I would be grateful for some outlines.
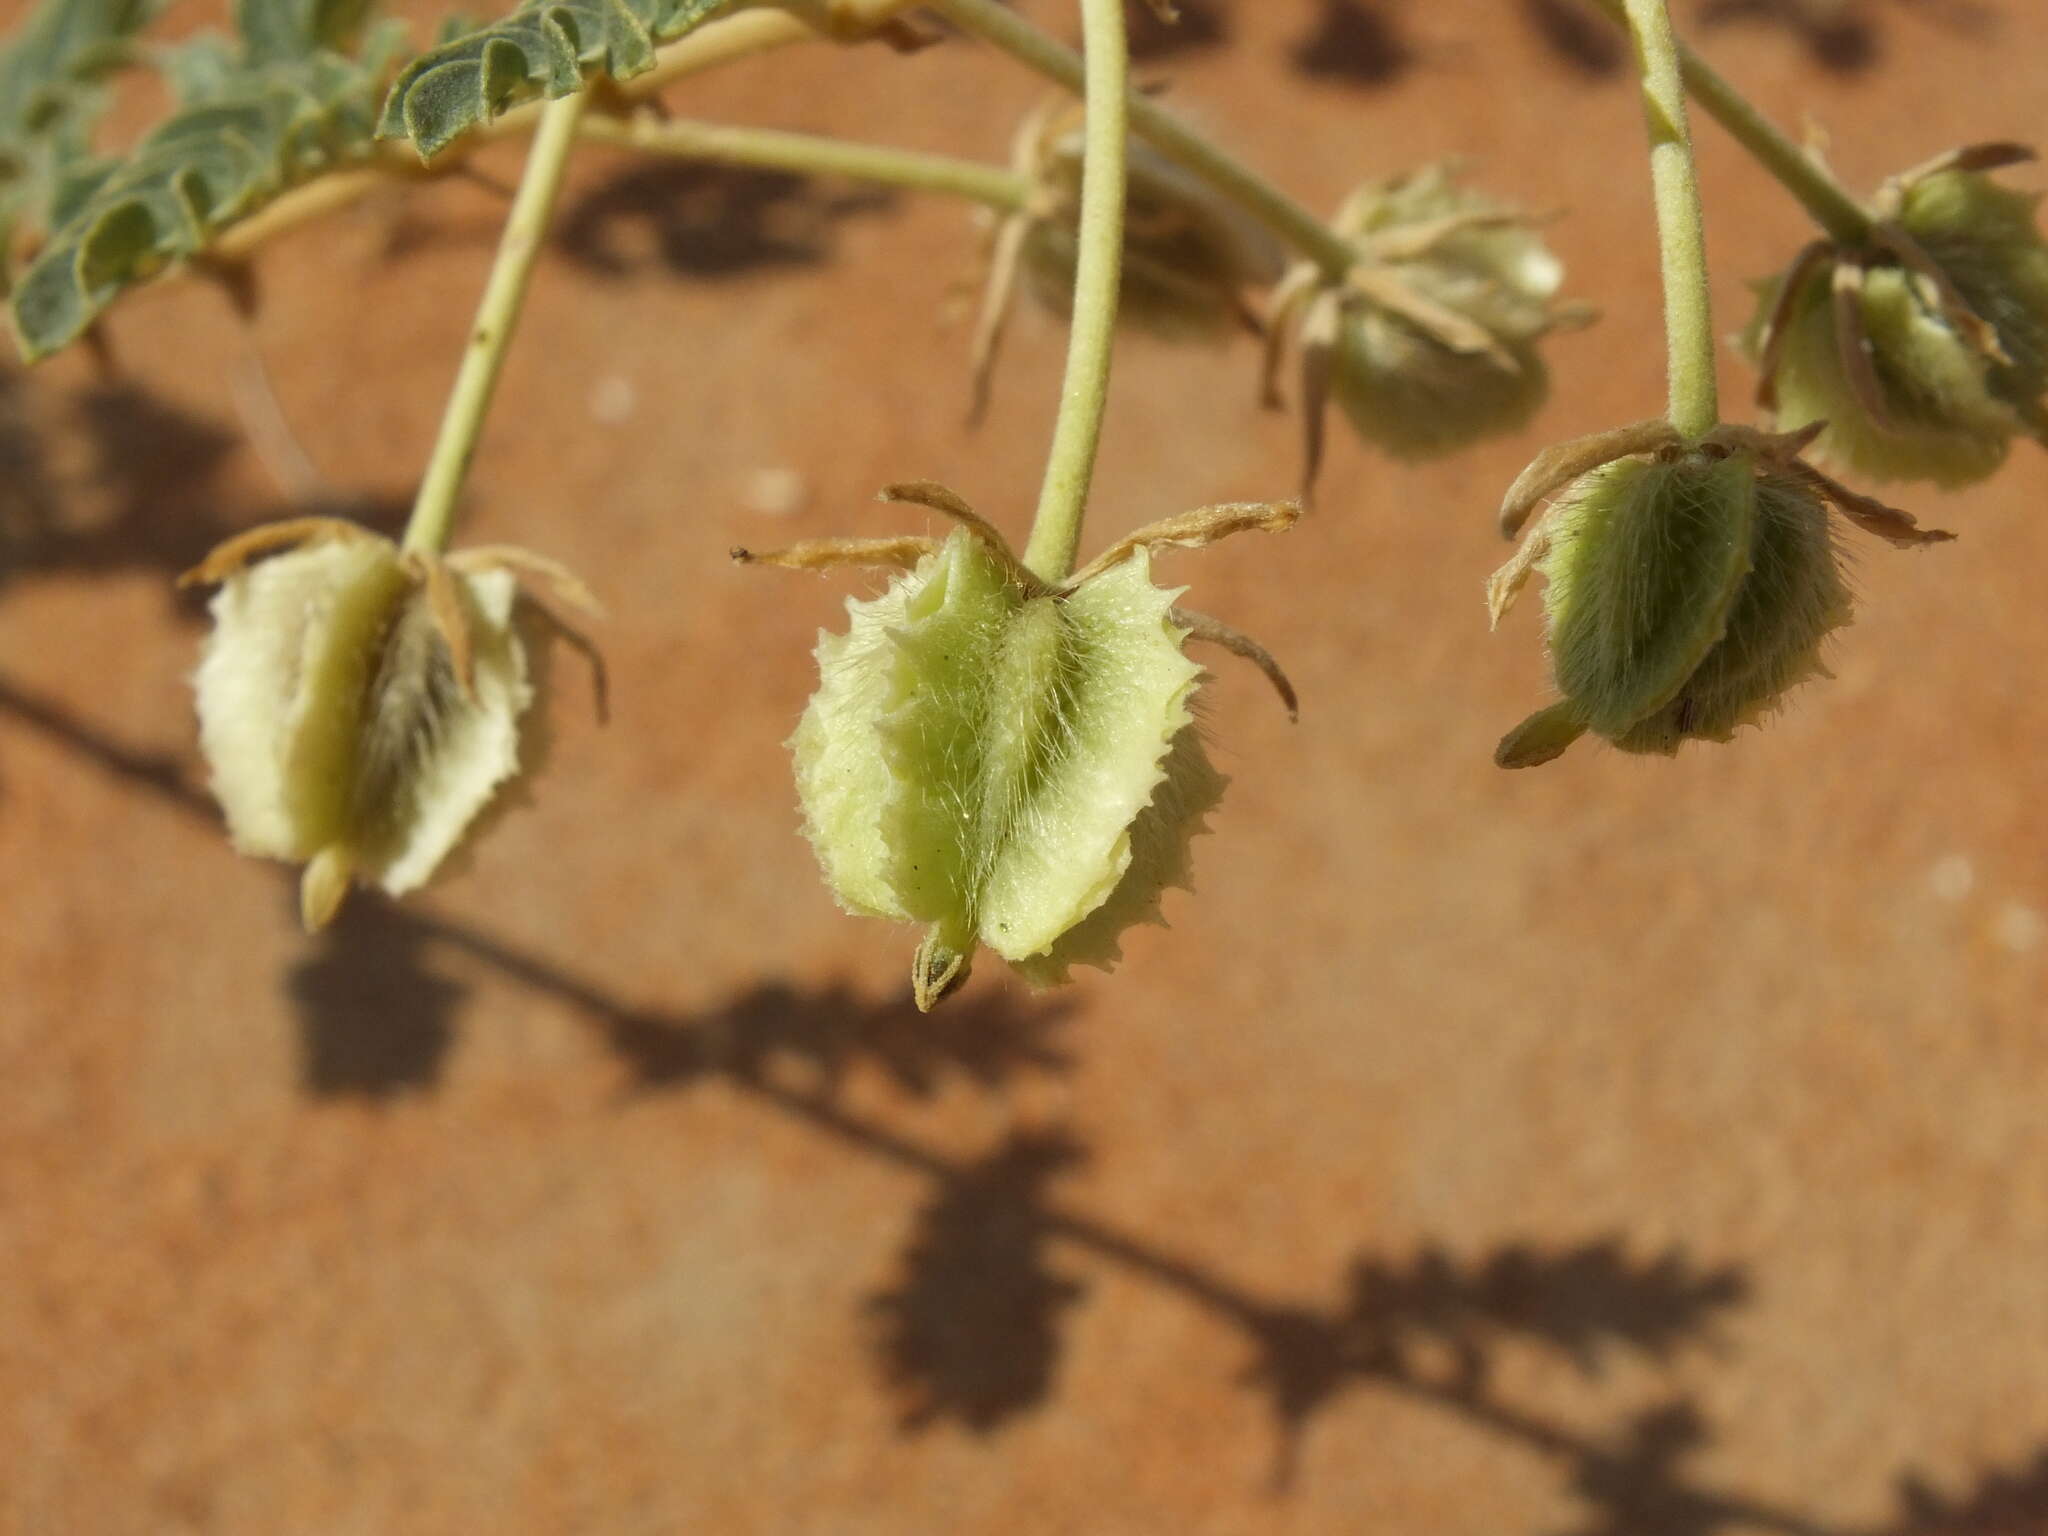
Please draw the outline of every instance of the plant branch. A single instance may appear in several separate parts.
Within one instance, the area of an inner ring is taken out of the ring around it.
[[[436,553],[446,548],[452,528],[455,503],[470,466],[572,148],[589,94],[582,90],[546,104],[479,308],[455,383],[401,545],[408,552]]]
[[[1786,188],[1836,242],[1853,245],[1866,242],[1872,225],[1871,216],[1825,167],[1776,128],[1723,77],[1681,42],[1677,47],[1684,83],[1691,95],[1768,172]],[[1627,0],[1594,0],[1617,25],[1629,26]]]
[[[959,196],[1005,212],[1023,211],[1033,197],[1028,179],[1007,169],[972,161],[826,137],[759,128],[637,116],[628,118],[592,115],[578,129],[584,138],[686,159],[787,171],[809,175],[832,175],[910,190]]]
[[[1331,279],[1341,278],[1359,259],[1352,245],[1309,210],[1264,177],[1203,137],[1172,113],[1145,96],[1126,94],[1131,127],[1159,150],[1245,210],[1305,256],[1315,261]],[[1069,90],[1079,90],[1084,80],[1083,59],[995,0],[926,0],[930,8]]]
[[[1624,0],[1641,73],[1662,268],[1671,425],[1685,440],[1697,440],[1719,424],[1714,347],[1700,201],[1689,135],[1677,48],[1665,0]]]
[[[1122,0],[1080,0],[1085,44],[1085,121],[1075,283],[1068,351],[1059,409],[1037,509],[1023,556],[1024,565],[1048,584],[1059,583],[1073,571],[1106,405],[1123,251],[1128,135],[1128,53]]]

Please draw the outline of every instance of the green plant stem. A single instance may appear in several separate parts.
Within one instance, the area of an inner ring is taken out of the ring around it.
[[[1151,99],[1126,92],[1130,125],[1156,148],[1252,215],[1303,255],[1315,261],[1331,279],[1340,279],[1359,259],[1353,246],[1314,214],[1260,174],[1215,145]],[[996,0],[927,0],[927,6],[1068,89],[1079,89],[1083,80],[1084,60]]]
[[[1036,513],[1023,555],[1024,564],[1048,583],[1059,583],[1073,571],[1106,406],[1123,249],[1129,121],[1128,54],[1122,0],[1081,0],[1085,57],[1085,121],[1074,293],[1068,351],[1059,409]]]
[[[1030,202],[1033,188],[1025,177],[1001,167],[949,157],[777,130],[689,121],[588,116],[578,130],[585,138],[687,159],[788,171],[808,175],[832,175],[915,191],[954,195],[1006,212],[1022,211]]]
[[[1776,128],[1723,77],[1681,42],[1676,48],[1685,84],[1691,95],[1770,174],[1784,186],[1835,241],[1851,245],[1867,242],[1872,222],[1870,213],[1816,160]],[[1629,26],[1627,0],[1594,0],[1618,25]]]
[[[1713,336],[1700,202],[1686,116],[1684,88],[1666,0],[1624,0],[1642,78],[1661,259],[1668,359],[1669,419],[1682,438],[1695,441],[1719,424]]]
[[[401,545],[406,552],[438,552],[446,548],[452,529],[455,503],[470,466],[572,148],[587,100],[586,90],[549,103],[541,117],[430,458]]]

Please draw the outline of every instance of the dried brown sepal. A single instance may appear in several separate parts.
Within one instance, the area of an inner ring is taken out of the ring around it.
[[[2031,162],[2038,158],[2038,152],[2031,146],[2013,141],[1991,141],[1952,149],[1885,180],[1874,201],[1877,212],[1885,220],[1896,219],[1907,195],[1919,183],[1933,176],[1953,172],[1984,172]]]
[[[1900,225],[1883,221],[1872,228],[1876,242],[1893,256],[1931,291],[1933,309],[1983,357],[2008,366],[2012,361],[1993,326],[1972,308],[1945,269],[1935,261],[1920,242]]]
[[[1551,513],[1547,510],[1530,528],[1512,558],[1490,576],[1487,585],[1487,600],[1490,628],[1495,628],[1514,604],[1521,591],[1551,548],[1552,540],[1550,529]]]
[[[448,565],[459,571],[502,569],[510,572],[530,593],[537,588],[594,621],[606,617],[604,607],[587,585],[561,562],[515,545],[479,545],[446,556]]]
[[[467,609],[448,564],[436,554],[412,550],[403,557],[408,574],[423,585],[435,627],[446,647],[457,682],[465,698],[475,702],[474,653]]]
[[[1777,405],[1776,379],[1795,306],[1806,283],[1833,258],[1835,246],[1827,239],[1815,239],[1800,250],[1779,289],[1772,307],[1757,337],[1757,364],[1759,376],[1755,399],[1760,410],[1775,411]]]
[[[1170,619],[1186,631],[1188,638],[1216,644],[1254,665],[1269,681],[1281,700],[1291,722],[1299,721],[1298,696],[1289,678],[1272,654],[1251,637],[1204,614],[1177,607],[1170,610]]]
[[[1290,269],[1269,296],[1263,325],[1265,342],[1262,356],[1260,402],[1265,409],[1282,409],[1286,404],[1278,383],[1289,341],[1301,310],[1314,299],[1321,271],[1313,262],[1303,262]]]
[[[231,537],[215,547],[198,565],[180,574],[176,580],[178,588],[222,583],[264,555],[319,542],[369,539],[377,537],[359,525],[340,518],[304,517],[265,524]]]
[[[1337,348],[1343,317],[1341,302],[1334,293],[1325,293],[1314,300],[1301,328],[1301,399],[1303,456],[1299,495],[1305,505],[1311,500],[1326,453],[1328,408],[1334,387]]]
[[[1912,548],[1955,540],[1954,532],[1938,529],[1922,529],[1911,515],[1873,497],[1852,490],[1799,458],[1777,460],[1780,468],[1802,481],[1831,504],[1858,527],[1901,548]]]
[[[1373,232],[1356,237],[1356,242],[1369,260],[1388,263],[1420,259],[1449,237],[1474,230],[1528,228],[1556,221],[1561,215],[1555,212],[1532,214],[1509,208],[1469,210],[1415,223]]]
[[[976,512],[964,499],[944,485],[930,481],[911,481],[888,484],[878,494],[879,501],[924,506],[957,522],[977,538],[1003,566],[1009,582],[1034,596],[1047,591],[1045,584],[1022,564],[1000,531]]]
[[[1873,361],[1863,314],[1863,290],[1868,265],[1859,253],[1840,252],[1832,273],[1830,295],[1834,313],[1834,332],[1840,369],[1856,403],[1877,430],[1894,435],[1898,430]]]
[[[1109,547],[1060,586],[1063,591],[1073,591],[1111,567],[1134,556],[1141,549],[1149,551],[1163,547],[1198,549],[1244,531],[1280,532],[1292,527],[1302,516],[1302,504],[1297,500],[1215,504],[1145,525]]]
[[[610,717],[610,686],[608,668],[601,649],[582,629],[566,620],[544,601],[531,600],[527,611],[538,619],[550,637],[567,644],[582,656],[591,673],[593,711],[599,725],[608,725]]]
[[[1346,275],[1346,286],[1455,352],[1483,356],[1508,373],[1520,373],[1522,363],[1488,328],[1426,295],[1391,271],[1359,266]]]
[[[794,570],[821,571],[846,568],[879,568],[909,571],[938,550],[940,542],[927,536],[906,535],[865,539],[832,537],[801,541],[775,550],[757,551],[735,545],[728,553],[735,564],[765,565]]]
[[[1653,418],[1556,444],[1537,455],[1509,487],[1499,511],[1499,525],[1504,536],[1514,538],[1537,505],[1570,482],[1610,461],[1677,445],[1681,441],[1675,429],[1664,418]]]
[[[1035,217],[1027,212],[1008,215],[998,223],[991,241],[988,273],[982,289],[971,339],[969,426],[978,426],[986,416],[992,393],[993,374],[1013,308],[1022,255]]]

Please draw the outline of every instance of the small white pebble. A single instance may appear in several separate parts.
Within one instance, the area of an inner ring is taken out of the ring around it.
[[[1950,903],[1957,903],[1966,899],[1974,888],[1975,874],[1971,860],[1960,854],[1950,854],[1937,861],[1930,872],[1929,881],[1932,892],[1939,900]]]
[[[804,476],[796,469],[784,467],[771,467],[757,470],[746,481],[744,500],[747,509],[757,514],[772,517],[788,517],[801,511],[808,497],[808,487]]]
[[[637,404],[637,391],[631,379],[621,374],[612,374],[599,379],[591,390],[588,406],[591,417],[601,425],[619,425],[633,414]]]
[[[1999,914],[1994,931],[1998,942],[2011,952],[2022,953],[2036,949],[2048,934],[2048,921],[2034,908],[2018,903],[2008,903]]]

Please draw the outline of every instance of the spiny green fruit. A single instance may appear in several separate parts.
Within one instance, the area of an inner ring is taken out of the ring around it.
[[[1273,284],[1284,271],[1285,255],[1272,235],[1231,202],[1145,144],[1134,141],[1128,151],[1124,245],[1119,320],[1173,340],[1224,337],[1245,324],[1244,290]],[[1039,190],[1040,214],[1030,219],[1024,238],[1023,269],[1035,299],[1063,318],[1071,312],[1076,265],[1083,142],[1078,112],[1058,116],[1040,132],[1027,166]]]
[[[1532,716],[1500,743],[1497,762],[1519,768],[1550,760],[1588,729],[1628,752],[1672,754],[1687,737],[1726,742],[1740,726],[1757,722],[1799,681],[1821,672],[1820,643],[1851,611],[1826,506],[1811,484],[1746,452],[1719,454],[1696,450],[1669,456],[1621,458],[1588,472],[1555,505],[1535,567],[1545,575],[1551,666],[1563,700]]]
[[[1068,592],[1023,590],[1008,563],[972,532],[961,528],[872,601],[848,600],[848,631],[819,639],[820,683],[792,740],[806,829],[837,899],[851,912],[923,923],[929,931],[914,976],[920,1006],[928,1007],[962,978],[976,948],[985,944],[1036,984],[1064,981],[1073,964],[1114,965],[1123,928],[1156,915],[1161,891],[1188,878],[1188,844],[1225,783],[1208,763],[1189,707],[1201,670],[1181,652],[1187,631],[1172,618],[1173,592],[1153,586],[1143,549]]]
[[[262,528],[225,544],[186,580],[220,585],[210,609],[215,623],[194,678],[203,748],[231,838],[241,853],[302,863],[301,911],[309,930],[329,922],[354,880],[400,895],[425,883],[461,843],[502,787],[522,772],[522,720],[535,694],[517,614],[520,576],[539,575],[572,604],[588,598],[565,571],[522,551],[482,550],[449,558],[404,552],[387,539],[339,520],[310,519]],[[251,565],[257,554],[286,551]]]
[[[1901,177],[1881,195],[1867,246],[1815,243],[1780,278],[1759,288],[1759,308],[1742,341],[1764,372],[1761,395],[1786,431],[1825,421],[1816,454],[1878,480],[1922,480],[1951,488],[1981,480],[1999,467],[2015,434],[2043,432],[2043,392],[2048,389],[2048,249],[2035,222],[2036,196],[1999,186],[1980,170],[1947,167]],[[2025,153],[2012,146],[1988,146],[1945,158],[1953,166],[2007,163]]]
[[[1367,286],[1342,306],[1332,363],[1331,390],[1361,436],[1400,458],[1431,457],[1527,422],[1547,394],[1547,374],[1534,344],[1561,318],[1553,306],[1563,269],[1524,216],[1510,205],[1458,185],[1449,166],[1434,165],[1408,176],[1359,189],[1338,216],[1336,229],[1359,244],[1372,273]]]

